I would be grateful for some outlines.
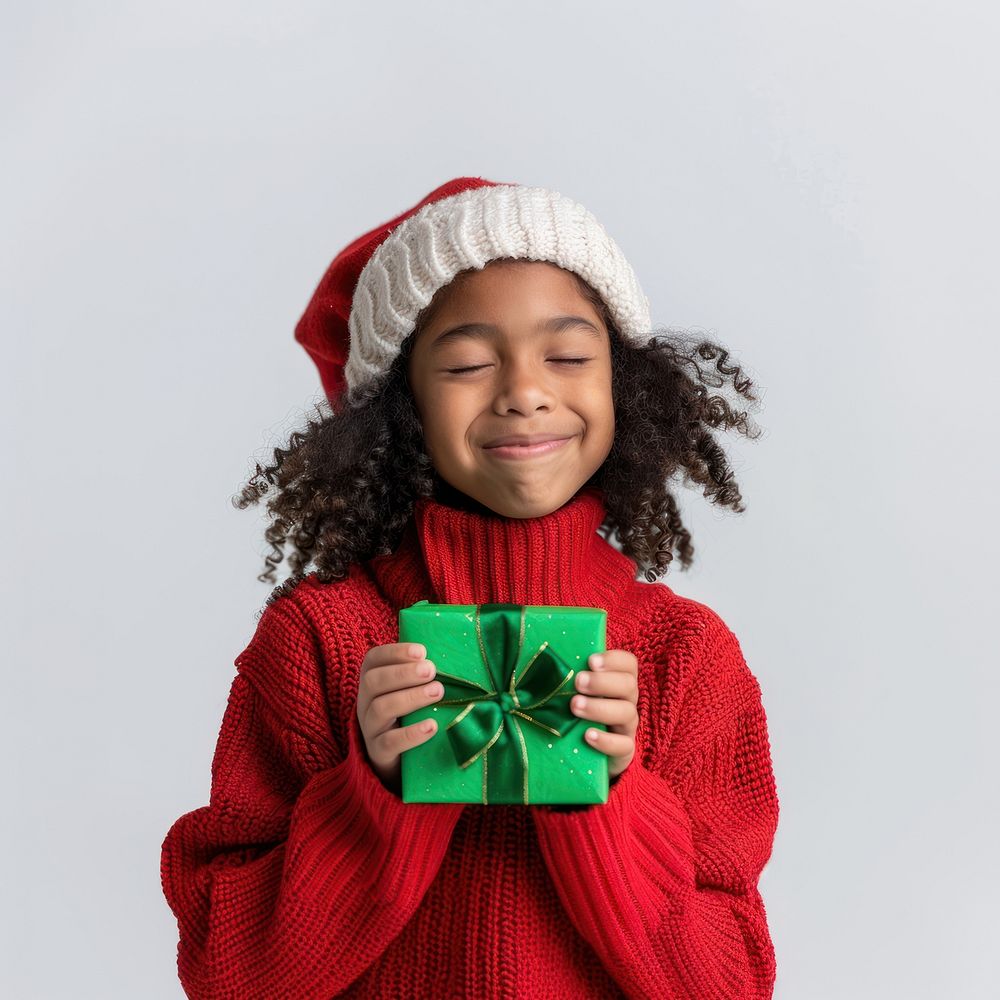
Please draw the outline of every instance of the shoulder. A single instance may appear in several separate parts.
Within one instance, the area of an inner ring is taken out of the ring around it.
[[[644,593],[641,603],[640,627],[655,647],[660,657],[670,656],[684,658],[692,669],[712,656],[727,661],[742,653],[737,637],[719,612],[707,604],[679,594],[664,583],[636,584]]]
[[[360,609],[379,599],[379,592],[365,564],[354,563],[349,566],[346,577],[330,582],[322,582],[315,571],[294,575],[272,590],[258,616],[261,620],[273,605],[298,606],[304,614],[319,615],[349,611],[353,608]]]
[[[379,625],[387,616],[379,613],[379,596],[363,567],[353,565],[344,579],[323,584],[314,572],[274,589],[257,616],[257,625],[249,642],[234,662],[238,670],[272,710],[308,737],[319,740],[337,729],[336,714],[330,715],[344,693],[344,676],[353,672],[371,645],[369,633],[379,633]]]
[[[650,661],[650,681],[662,720],[673,737],[680,737],[689,729],[708,729],[722,724],[760,700],[760,686],[746,659],[739,639],[722,615],[708,604],[678,594],[664,583],[644,585],[650,591],[643,632]]]
[[[303,575],[274,588],[258,616],[258,628],[268,632],[292,630],[300,635],[308,634],[322,650],[335,650],[350,636],[364,633],[366,624],[381,620],[390,610],[365,565],[354,563],[344,578],[330,582],[321,582],[315,572]]]
[[[274,589],[259,614],[256,640],[270,644],[277,643],[304,653],[308,646],[326,672],[337,672],[345,660],[351,660],[359,651],[361,658],[370,646],[392,641],[387,635],[395,621],[395,615],[364,564],[352,564],[344,578],[330,582],[321,582],[314,571]]]
[[[299,585],[277,595],[273,593],[257,617],[257,624],[250,640],[234,661],[238,673],[249,684],[268,711],[285,726],[318,740],[323,738],[329,727],[325,709],[319,638],[316,624],[300,600]]]

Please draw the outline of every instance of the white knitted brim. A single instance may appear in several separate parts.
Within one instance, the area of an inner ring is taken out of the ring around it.
[[[350,391],[366,384],[390,366],[406,337],[414,330],[416,318],[437,291],[465,269],[480,269],[498,257],[548,261],[583,277],[603,298],[617,329],[625,340],[642,347],[650,336],[650,307],[633,271],[617,244],[587,208],[554,190],[518,185],[496,185],[472,189],[428,204],[398,225],[373,253],[363,269],[354,292],[349,320],[350,347],[344,375]]]

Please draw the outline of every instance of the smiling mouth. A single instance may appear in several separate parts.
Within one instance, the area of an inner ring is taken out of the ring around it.
[[[556,451],[572,439],[567,437],[565,438],[555,439],[531,445],[506,445],[483,448],[486,453],[498,458],[513,459],[525,459],[545,455]]]

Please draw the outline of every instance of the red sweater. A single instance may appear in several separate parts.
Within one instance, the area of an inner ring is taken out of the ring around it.
[[[772,851],[778,807],[761,692],[733,633],[710,607],[675,594],[666,584],[636,581],[636,565],[596,533],[605,516],[601,493],[587,488],[554,513],[534,519],[505,519],[421,499],[396,552],[353,566],[347,579],[323,586],[311,575],[264,610],[250,644],[239,655],[212,765],[210,803],[176,819],[161,846],[162,889],[179,925],[178,973],[188,996],[199,998],[458,998],[613,997],[754,1000],[772,997],[776,962],[757,880]],[[633,651],[640,666],[636,754],[601,804],[582,807],[405,803],[382,784],[370,766],[355,711],[360,664],[369,647],[398,641],[397,610],[424,598],[436,602],[582,605],[607,609],[607,648]]]

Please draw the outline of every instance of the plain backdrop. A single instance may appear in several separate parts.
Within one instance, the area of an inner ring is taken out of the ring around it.
[[[230,497],[321,398],[317,373],[291,331],[333,254],[357,235],[408,208],[444,180],[465,174],[551,187],[587,205],[622,246],[650,299],[655,325],[705,333],[725,344],[761,388],[760,440],[724,434],[748,510],[720,513],[692,489],[681,498],[697,551],[695,568],[663,581],[716,609],[736,632],[763,691],[782,811],[774,850],[761,882],[778,959],[779,999],[994,997],[998,979],[996,714],[997,682],[998,150],[998,13],[987,3],[468,3],[244,3],[4,3],[1,78],[4,517],[3,761],[5,770],[0,993],[9,998],[176,998],[176,924],[159,887],[159,846],[174,819],[208,802],[211,759],[235,666],[270,588],[256,579],[266,553],[259,510],[234,511]]]

